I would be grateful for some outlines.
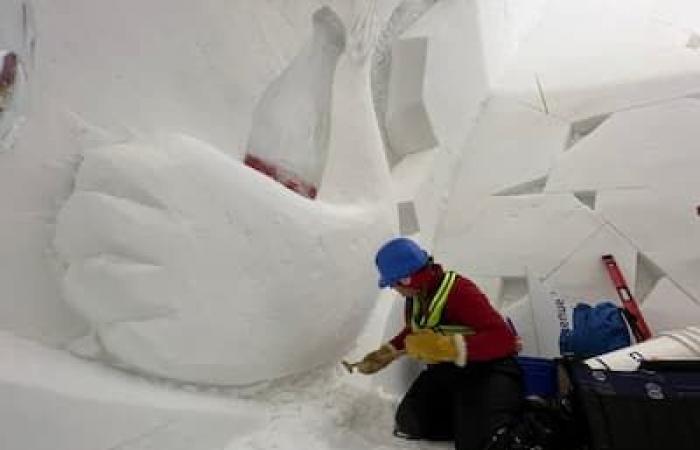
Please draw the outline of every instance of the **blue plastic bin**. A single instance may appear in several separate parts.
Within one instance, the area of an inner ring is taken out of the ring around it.
[[[536,357],[518,356],[517,360],[523,370],[525,390],[525,396],[538,396],[544,398],[551,398],[557,395],[558,387],[557,367],[555,362],[550,359]]]

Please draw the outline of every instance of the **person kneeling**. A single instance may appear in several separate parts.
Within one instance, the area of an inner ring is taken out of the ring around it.
[[[517,338],[500,314],[492,307],[487,298],[472,281],[452,271],[446,271],[416,243],[406,238],[396,238],[383,245],[376,254],[376,263],[380,276],[379,287],[392,287],[405,298],[405,326],[394,338],[366,356],[356,366],[361,373],[370,374],[379,371],[404,354],[427,364],[402,399],[396,411],[394,435],[409,439],[454,440],[456,450],[473,450],[496,447],[496,443],[517,420],[521,413],[523,401],[523,385],[521,369],[515,359],[518,346]]]

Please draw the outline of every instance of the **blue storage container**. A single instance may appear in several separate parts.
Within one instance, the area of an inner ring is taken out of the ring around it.
[[[525,394],[527,396],[536,396],[544,398],[551,398],[557,395],[558,387],[557,365],[554,360],[536,357],[518,356],[517,360],[523,371]]]

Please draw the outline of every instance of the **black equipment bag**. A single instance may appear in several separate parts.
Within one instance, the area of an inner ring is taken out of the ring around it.
[[[639,370],[632,372],[619,372],[607,370],[593,370],[581,362],[564,360],[561,365],[564,374],[568,379],[568,398],[574,411],[578,427],[585,427],[584,439],[588,442],[589,448],[597,450],[695,450],[700,448],[700,361],[665,361],[643,362]]]

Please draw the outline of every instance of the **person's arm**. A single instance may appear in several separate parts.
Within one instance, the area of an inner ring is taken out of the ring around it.
[[[464,342],[464,348],[459,348],[460,352],[464,351],[467,360],[474,361],[486,361],[505,357],[516,354],[516,337],[500,314],[492,307],[487,298],[470,280],[460,279],[451,293],[448,301],[446,314],[451,323],[463,324],[473,329],[474,334],[461,336]]]
[[[392,346],[394,350],[401,352],[405,350],[405,339],[411,332],[411,321],[413,306],[413,298],[406,298],[404,305],[404,328],[395,336],[390,340],[388,344]]]
[[[472,336],[465,336],[464,338],[468,359],[472,361],[485,361],[502,358],[517,354],[516,342],[516,338],[509,330],[497,325],[493,325],[482,329]]]

